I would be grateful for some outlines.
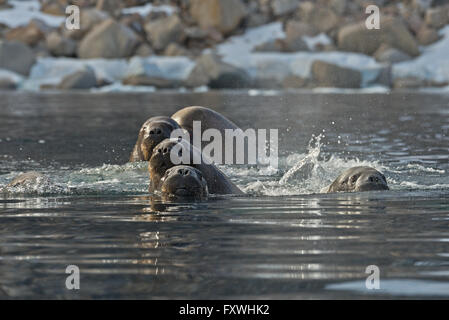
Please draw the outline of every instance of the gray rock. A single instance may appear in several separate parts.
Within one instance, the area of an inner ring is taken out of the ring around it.
[[[219,57],[213,54],[206,54],[197,59],[196,64],[186,81],[186,85],[189,87],[195,87],[205,85],[215,89],[222,88],[242,88],[247,87],[251,84],[251,80],[245,71],[225,63],[221,61]]]
[[[112,16],[116,17],[120,15],[122,7],[122,1],[118,0],[98,0],[96,5],[96,9],[100,11],[103,11],[108,13]]]
[[[78,57],[83,59],[100,58],[122,58],[131,56],[139,42],[135,33],[129,28],[120,24],[112,19],[108,19],[93,28],[82,40],[78,48]]]
[[[190,14],[192,17],[199,25],[202,29],[215,28],[225,34],[229,34],[237,28],[242,20],[246,15],[246,9],[241,0],[190,0]]]
[[[151,43],[153,48],[157,50],[162,50],[166,48],[171,42],[182,42],[185,38],[184,29],[180,19],[177,15],[172,15],[170,16],[152,21],[146,24],[144,28],[147,34],[148,39]]]
[[[166,48],[164,52],[164,55],[167,56],[189,56],[190,54],[190,52],[185,48],[176,43],[170,43]]]
[[[411,59],[411,57],[405,53],[395,48],[392,48],[387,45],[381,45],[377,51],[375,52],[374,56],[378,62],[393,63],[397,63],[409,60]]]
[[[367,29],[364,22],[346,25],[339,30],[338,35],[338,48],[343,51],[360,52],[371,56],[380,46],[383,43],[387,44],[400,50],[411,56],[415,56],[419,55],[419,49],[416,41],[414,38],[405,26],[400,20],[391,18],[381,19],[380,25],[380,29]]]
[[[19,73],[23,75],[28,75],[32,66],[35,62],[35,57],[33,51],[23,43],[12,41],[8,41],[0,40],[0,68],[2,68],[13,71]]]
[[[300,1],[298,0],[273,0],[271,3],[272,11],[275,16],[279,16],[283,15],[288,14],[294,11],[298,8]]]
[[[72,39],[61,36],[58,32],[54,31],[47,36],[46,41],[46,45],[50,53],[55,56],[64,56],[71,57],[76,55],[77,43]]]
[[[96,76],[94,70],[90,67],[86,66],[83,70],[78,71],[63,78],[63,79],[57,88],[65,90],[74,89],[89,89],[94,87],[97,85],[97,81]]]
[[[321,61],[315,61],[312,65],[311,71],[312,75],[314,81],[316,86],[323,87],[351,88],[360,88],[362,79],[361,73],[359,71],[351,69],[338,66],[327,62]]]

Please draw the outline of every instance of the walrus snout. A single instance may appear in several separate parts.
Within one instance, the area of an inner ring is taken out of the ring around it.
[[[162,184],[161,191],[163,198],[172,200],[179,198],[205,199],[208,195],[208,189],[206,180],[203,177],[201,171],[189,166],[176,166],[166,171],[161,181]]]
[[[387,184],[384,176],[383,176],[379,173],[373,173],[375,174],[362,175],[357,179],[356,188],[355,186],[355,191],[364,191],[385,190],[389,190],[389,188]]]

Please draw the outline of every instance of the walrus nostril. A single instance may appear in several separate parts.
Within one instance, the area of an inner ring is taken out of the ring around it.
[[[168,151],[168,149],[166,148],[165,149],[164,147],[163,152],[165,155]]]
[[[152,130],[150,130],[149,133],[150,135],[154,135],[154,131]]]
[[[157,150],[158,153],[162,153],[162,149],[160,148],[158,149]]]
[[[156,134],[161,134],[161,130],[159,129],[157,129],[156,132]]]
[[[373,177],[369,177],[368,181],[369,179],[369,182],[374,182],[374,178]]]

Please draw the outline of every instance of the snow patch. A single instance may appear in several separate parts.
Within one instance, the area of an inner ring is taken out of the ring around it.
[[[11,28],[27,25],[32,19],[38,19],[43,21],[49,26],[53,27],[57,27],[65,21],[65,17],[49,15],[39,11],[40,9],[40,3],[35,0],[31,0],[21,1],[14,0],[7,2],[14,7],[8,9],[0,10],[0,22],[6,25]]]

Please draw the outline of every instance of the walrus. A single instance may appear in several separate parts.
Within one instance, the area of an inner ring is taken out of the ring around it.
[[[191,106],[179,110],[170,117],[163,116],[153,117],[147,120],[142,126],[139,132],[138,138],[130,157],[129,162],[144,161],[148,161],[151,156],[153,148],[159,143],[165,139],[170,138],[173,130],[181,128],[186,130],[192,138],[193,132],[193,121],[201,121],[201,134],[208,129],[218,129],[224,137],[224,129],[236,129],[240,128],[231,121],[219,113],[208,108],[197,106]]]
[[[17,187],[27,185],[34,185],[41,181],[45,182],[49,182],[49,181],[48,177],[38,172],[32,171],[24,173],[23,173],[15,177],[7,186],[8,187]]]
[[[202,200],[207,199],[208,195],[208,185],[201,171],[190,166],[183,165],[179,165],[167,169],[161,179],[161,188],[160,188],[162,199],[171,201],[183,199]]]
[[[176,129],[179,129],[180,127],[176,121],[168,117],[164,116],[157,116],[149,119],[145,121],[141,128],[139,132],[137,141],[134,147],[130,157],[129,162],[144,161],[148,161],[152,153],[153,148],[159,143],[165,139],[170,137],[171,132]]]
[[[244,194],[235,184],[208,159],[204,157],[198,149],[191,145],[188,141],[173,138],[171,139],[166,139],[159,144],[153,149],[153,153],[149,161],[150,185],[150,193],[160,189],[162,178],[167,170],[176,165],[172,162],[172,157],[174,157],[178,164],[183,162],[183,152],[188,152],[190,154],[188,163],[184,163],[182,164],[191,166],[200,171],[207,182],[210,194]],[[177,149],[172,153],[172,149],[176,147]],[[197,159],[200,161],[193,161]]]
[[[357,166],[346,170],[336,178],[334,182],[327,188],[327,193],[336,192],[355,192],[366,191],[385,190],[389,190],[385,176],[382,173],[371,167],[365,166]]]

